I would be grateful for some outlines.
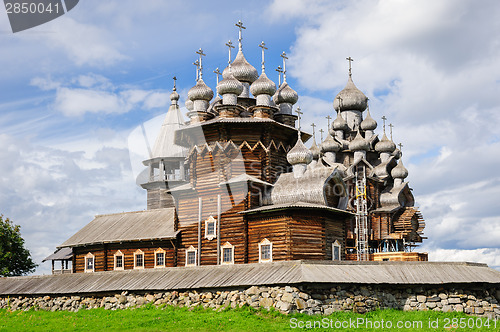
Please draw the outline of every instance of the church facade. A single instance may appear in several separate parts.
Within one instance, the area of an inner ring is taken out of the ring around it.
[[[408,261],[427,260],[427,254],[415,252],[415,247],[424,239],[422,232],[425,225],[421,214],[414,205],[414,197],[406,179],[408,172],[403,164],[401,151],[385,132],[385,117],[381,138],[374,132],[378,125],[368,110],[368,99],[353,83],[350,58],[347,85],[333,100],[334,112],[328,119],[328,134],[317,144],[315,136],[302,131],[300,127],[301,109],[295,108],[299,95],[287,84],[285,53],[277,85],[265,75],[264,43],[262,43],[261,75],[244,57],[241,34],[243,26],[238,22],[240,30],[238,50],[235,59],[231,57],[232,43],[228,43],[229,61],[217,86],[217,94],[203,82],[203,50],[198,51],[196,84],[189,90],[186,104],[189,120],[185,122],[178,102],[180,98],[175,86],[170,97],[171,103],[150,156],[143,164],[147,167],[141,185],[147,192],[147,210],[98,216],[57,248],[71,254],[72,273],[185,266],[258,263],[291,260],[399,260]],[[303,143],[312,138],[312,146],[308,149]]]

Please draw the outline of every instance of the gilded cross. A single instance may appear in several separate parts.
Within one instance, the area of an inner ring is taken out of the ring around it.
[[[281,86],[281,75],[283,72],[283,71],[281,67],[282,66],[277,66],[279,67],[275,70],[279,73],[279,82],[278,87]]]
[[[391,141],[393,140],[393,127],[394,127],[392,123],[391,122],[388,126],[390,127],[390,131]]]
[[[328,128],[330,128],[330,122],[331,118],[329,114],[326,118],[328,122]]]
[[[354,61],[350,56],[347,58],[345,59],[349,61],[349,76],[352,76],[351,67],[351,62]]]
[[[285,52],[283,51],[281,55],[280,55],[283,59],[283,82],[286,82],[286,61],[288,58]]]
[[[386,124],[385,124],[387,119],[385,115],[380,118],[383,120],[383,129],[385,135],[385,128]]]
[[[265,47],[265,44],[263,40],[258,46],[261,47],[262,51],[262,72],[266,71],[265,70],[265,67],[264,62],[265,64],[264,55],[264,50],[266,50],[269,48]]]
[[[232,43],[230,39],[225,45],[228,46],[229,50],[229,58],[228,63],[230,67],[231,61],[231,49],[234,48],[235,48]]]
[[[199,55],[199,72],[200,70],[199,78],[202,79],[202,72],[203,68],[202,63],[202,57],[207,55],[205,53],[204,55],[202,48],[201,48],[195,53]]]

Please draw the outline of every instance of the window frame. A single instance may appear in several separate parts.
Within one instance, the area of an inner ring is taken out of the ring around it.
[[[273,243],[266,238],[259,242],[259,263],[263,263],[272,262],[273,260]],[[269,246],[269,251],[270,257],[266,259],[262,258],[262,247],[265,246]]]
[[[197,254],[197,249],[192,246],[191,246],[185,250],[185,266],[197,266],[197,258],[198,252]],[[190,253],[193,252],[194,252],[194,262],[193,264],[189,264],[188,260],[189,256],[189,252]]]
[[[164,249],[160,248],[158,248],[158,249],[154,251],[154,267],[157,268],[162,268],[166,267],[166,252]],[[159,254],[163,254],[163,264],[161,265],[156,264],[158,263],[157,255]]]
[[[114,270],[124,270],[125,262],[124,258],[124,254],[119,250],[114,254]],[[117,266],[117,257],[121,257],[122,261],[122,266],[120,267]]]
[[[336,241],[332,243],[332,261],[342,261],[342,252],[341,254],[342,247],[340,243],[339,243],[337,239]],[[339,256],[339,258],[337,259],[335,259],[335,248],[338,248]]]
[[[87,273],[91,273],[95,272],[95,255],[93,255],[90,251],[84,258],[84,272]],[[92,269],[88,269],[88,262],[90,258],[92,261]]]
[[[134,252],[134,269],[144,269],[145,267],[145,257],[144,252],[140,249],[139,249]],[[138,266],[137,263],[137,256],[140,256],[138,255],[142,255],[142,266]]]
[[[206,237],[209,241],[215,239],[217,236],[217,220],[212,216],[209,217],[209,218],[205,220],[205,239]],[[213,234],[209,234],[208,231],[208,227],[209,223],[213,223]]]
[[[221,255],[220,260],[221,260],[220,264],[223,265],[229,265],[234,264],[234,245],[232,245],[228,242],[227,242],[222,246],[221,247]],[[224,251],[226,250],[231,250],[231,261],[225,261],[224,258]]]

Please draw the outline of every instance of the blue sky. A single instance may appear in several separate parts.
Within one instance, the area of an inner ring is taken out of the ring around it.
[[[353,56],[353,77],[356,84],[370,99],[371,114],[380,123],[376,133],[381,133],[381,116],[385,115],[394,126],[394,140],[403,143],[404,161],[410,173],[408,179],[427,224],[425,232],[429,238],[421,249],[429,252],[430,260],[481,261],[500,269],[500,211],[498,207],[500,150],[500,23],[492,18],[500,16],[500,7],[493,1],[457,0],[405,2],[392,0],[330,1],[169,1],[85,0],[63,17],[35,28],[12,35],[4,8],[0,11],[0,212],[22,226],[22,233],[37,263],[97,214],[145,209],[145,193],[135,183],[135,177],[141,169],[140,159],[147,151],[136,130],[143,122],[152,141],[168,107],[173,75],[177,77],[182,106],[189,88],[194,85],[196,50],[201,47],[207,55],[204,59],[204,81],[214,89],[216,79],[212,71],[227,65],[227,49],[224,45],[230,38],[235,44],[239,35],[234,25],[240,18],[244,23],[243,46],[246,57],[260,71],[260,42],[264,40],[269,49],[266,54],[266,73],[276,82],[281,51],[288,52],[288,82],[299,94],[299,104],[304,113],[303,127],[307,129],[312,122],[326,129],[326,115],[334,116],[332,101],[347,81],[347,56]],[[45,262],[36,273],[49,273],[51,267]]]

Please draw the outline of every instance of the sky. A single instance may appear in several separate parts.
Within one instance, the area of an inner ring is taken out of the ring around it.
[[[394,140],[403,144],[403,161],[409,172],[409,182],[426,223],[425,234],[428,238],[418,250],[428,252],[431,261],[467,261],[482,262],[500,270],[500,176],[497,169],[500,162],[500,23],[500,7],[496,0],[428,0],[412,1],[390,0],[329,1],[313,0],[236,1],[110,0],[84,0],[68,13],[46,24],[13,34],[4,8],[0,6],[0,213],[19,224],[28,249],[39,266],[35,274],[50,274],[50,263],[40,263],[59,245],[99,214],[146,209],[146,192],[136,185],[136,177],[142,170],[141,159],[147,159],[147,142],[153,142],[170,103],[169,96],[175,75],[183,106],[188,91],[195,83],[196,50],[203,48],[204,81],[214,90],[217,82],[213,70],[227,66],[227,40],[238,41],[238,31],[234,24],[241,19],[246,28],[243,32],[243,50],[248,61],[260,71],[260,41],[266,42],[266,73],[273,81],[278,81],[277,66],[281,64],[280,52],[288,53],[287,70],[288,83],[299,93],[299,105],[303,112],[302,128],[311,132],[311,122],[326,130],[328,114],[334,118],[333,99],[348,81],[348,56],[353,57],[352,69],[354,83],[370,98],[370,113],[379,123],[376,133],[382,134],[382,115],[392,124]]]

